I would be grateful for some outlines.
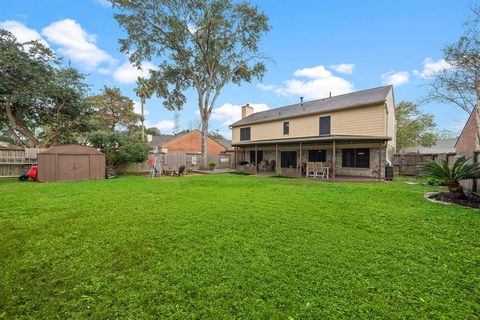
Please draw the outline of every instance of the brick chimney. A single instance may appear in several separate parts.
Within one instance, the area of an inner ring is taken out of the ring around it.
[[[241,111],[242,119],[249,116],[254,113],[253,110],[253,109],[249,104],[245,104],[247,105],[242,106]]]

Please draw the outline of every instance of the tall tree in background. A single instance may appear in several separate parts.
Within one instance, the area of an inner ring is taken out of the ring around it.
[[[196,91],[198,107],[202,123],[202,141],[201,150],[203,167],[207,166],[207,148],[208,126],[211,113],[222,90],[229,83],[239,84],[243,81],[250,82],[256,78],[260,80],[266,69],[264,62],[266,57],[259,52],[259,43],[262,35],[269,31],[268,17],[253,6],[244,1],[236,2],[229,0],[111,0],[112,4],[121,11],[114,16],[120,25],[126,30],[128,37],[120,40],[121,52],[129,54],[131,62],[140,67],[143,61],[151,61],[153,57],[161,60],[158,70],[151,71],[151,78],[158,96],[164,98],[163,106],[169,110],[181,109],[186,102],[185,91],[192,88]]]
[[[480,7],[474,4],[471,9],[474,15],[472,19],[468,20],[465,24],[466,29],[464,33],[457,42],[448,46],[443,49],[445,64],[444,68],[438,72],[425,76],[433,78],[432,80],[426,102],[437,101],[443,103],[455,105],[470,114],[475,107],[479,105],[480,101]]]
[[[95,117],[100,126],[101,126],[114,132],[118,125],[127,128],[136,125],[141,118],[139,115],[134,112],[134,102],[129,98],[122,95],[120,89],[115,87],[111,88],[105,86],[103,89],[101,94],[90,97],[90,101],[97,109]]]
[[[216,130],[209,132],[209,137],[213,139],[218,141],[219,140],[224,140],[226,139],[224,135],[223,136],[217,128]]]
[[[0,121],[1,131],[10,134],[16,143],[34,147],[46,147],[61,140],[63,135],[72,135],[77,132],[87,130],[92,109],[86,100],[86,94],[88,87],[84,82],[84,76],[72,68],[62,68],[54,53],[38,41],[19,43],[15,37],[8,31],[0,29]]]
[[[403,101],[396,105],[396,120],[397,124],[396,135],[396,143],[397,150],[408,147],[419,145],[429,147],[436,143],[437,136],[435,130],[436,126],[433,115],[431,114],[421,112],[415,103]]]
[[[140,99],[141,105],[141,123],[142,141],[145,141],[145,129],[144,122],[145,118],[144,113],[144,106],[146,102],[146,100],[150,98],[152,95],[154,90],[152,86],[149,81],[144,78],[140,77],[137,80],[137,85],[135,89],[134,90],[136,94]]]
[[[441,140],[450,139],[456,139],[460,136],[461,132],[447,129],[441,129],[436,132],[436,135],[438,139],[443,139]]]
[[[173,121],[174,123],[174,130],[173,128],[174,134],[177,134],[180,130],[180,112],[179,110],[175,110],[174,113]]]

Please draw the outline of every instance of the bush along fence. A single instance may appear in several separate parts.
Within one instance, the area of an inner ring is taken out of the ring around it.
[[[434,161],[441,164],[443,161],[447,160],[449,165],[452,166],[458,156],[463,156],[470,160],[468,161],[476,163],[480,161],[480,152],[473,152],[468,154],[447,153],[439,154],[395,154],[393,163],[395,175],[414,176],[418,176],[422,174],[418,168],[418,165],[422,163],[426,163]],[[467,193],[472,192],[480,192],[480,179],[461,180],[461,184]]]
[[[179,167],[183,165],[189,170],[200,170],[201,155],[197,153],[173,152],[159,154],[159,159],[162,166],[166,171],[178,170]],[[225,154],[207,153],[207,163],[215,163],[215,169],[227,169],[233,167],[232,158],[231,154]],[[150,171],[150,166],[147,161],[140,163],[126,163],[120,166],[119,171],[122,174],[148,174]],[[153,158],[153,153],[149,153],[149,158]]]
[[[0,148],[0,178],[13,177],[18,177],[23,174],[27,172],[31,165],[36,163],[37,153],[45,149],[23,148]]]

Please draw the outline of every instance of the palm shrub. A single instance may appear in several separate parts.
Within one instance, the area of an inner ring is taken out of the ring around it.
[[[442,180],[448,188],[449,192],[457,198],[465,198],[465,194],[462,187],[458,181],[469,179],[475,179],[480,178],[480,163],[469,163],[465,157],[461,157],[455,161],[452,167],[449,166],[448,161],[443,161],[441,164],[434,162],[420,164],[418,167],[422,170],[424,175],[431,178]]]

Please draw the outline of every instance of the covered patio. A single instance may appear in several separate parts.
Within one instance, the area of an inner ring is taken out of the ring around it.
[[[306,167],[308,162],[319,162],[330,171],[327,179],[342,180],[382,181],[385,177],[385,167],[388,157],[387,142],[391,138],[383,136],[351,136],[330,135],[302,138],[291,138],[255,141],[242,141],[234,145],[235,171],[259,175],[280,175],[290,177],[306,178]]]

